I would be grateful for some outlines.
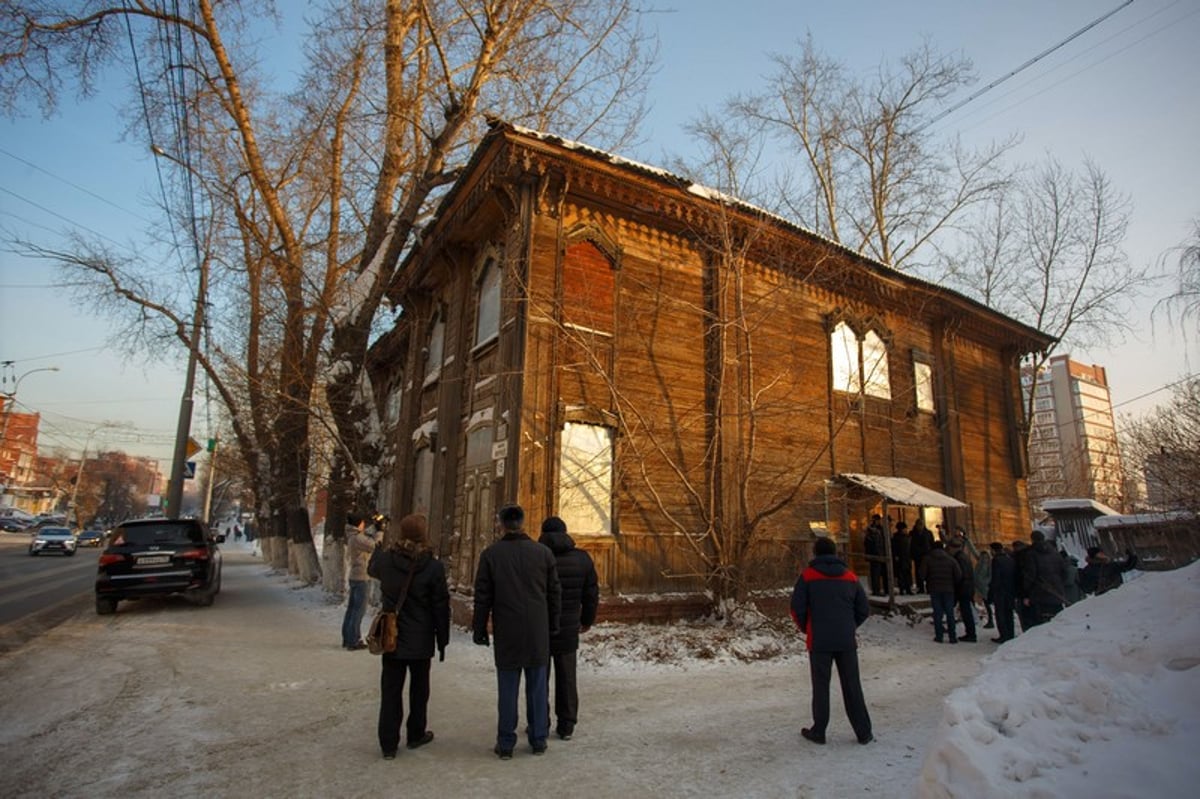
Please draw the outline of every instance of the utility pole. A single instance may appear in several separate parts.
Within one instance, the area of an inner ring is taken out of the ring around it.
[[[201,333],[204,321],[204,308],[206,300],[208,269],[208,261],[206,257],[200,261],[200,272],[184,389],[182,394],[175,441],[171,473],[169,477],[166,514],[170,518],[178,518],[181,513],[184,474],[193,406],[193,395]]]

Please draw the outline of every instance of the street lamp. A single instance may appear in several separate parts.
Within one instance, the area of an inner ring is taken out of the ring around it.
[[[0,388],[0,396],[6,397],[4,420],[3,426],[0,430],[0,444],[7,441],[7,430],[19,387],[22,381],[30,375],[39,372],[51,371],[55,372],[59,371],[59,367],[53,366],[32,369],[15,378],[11,391]],[[0,387],[4,386],[9,381],[10,377],[6,374],[0,377]],[[1,364],[6,370],[11,370],[13,366],[13,361],[6,361]]]

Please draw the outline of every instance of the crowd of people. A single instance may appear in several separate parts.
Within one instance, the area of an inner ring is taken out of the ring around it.
[[[519,694],[522,678],[525,683],[525,733],[533,755],[546,753],[552,715],[559,740],[570,741],[578,721],[579,699],[576,677],[576,657],[580,636],[594,623],[599,603],[598,579],[591,556],[576,547],[563,520],[552,516],[543,521],[537,542],[525,532],[525,513],[519,505],[507,505],[495,515],[497,540],[482,552],[476,572],[472,626],[474,644],[492,647],[497,680],[497,734],[494,752],[502,760],[511,759],[517,740]],[[445,567],[433,554],[424,515],[406,515],[391,532],[386,515],[351,513],[347,519],[346,536],[349,559],[349,592],[342,627],[342,647],[354,651],[368,648],[361,635],[369,578],[379,579],[382,611],[396,614],[395,648],[382,652],[378,738],[384,759],[395,759],[400,749],[402,726],[407,749],[416,749],[434,741],[434,733],[428,726],[431,664],[435,649],[442,662],[449,641],[450,603]],[[404,687],[408,682],[408,714],[405,718]]]
[[[1122,575],[1136,567],[1137,557],[1131,550],[1120,562],[1112,559],[1098,546],[1089,547],[1084,567],[1064,550],[1056,549],[1041,530],[1033,530],[1028,541],[1016,540],[1008,544],[996,540],[980,551],[961,525],[949,534],[938,524],[936,535],[919,518],[910,531],[904,519],[896,522],[888,540],[882,517],[874,514],[864,534],[864,550],[869,566],[869,586],[873,596],[889,595],[888,546],[896,592],[901,595],[929,594],[933,614],[934,640],[939,643],[977,642],[976,605],[982,606],[987,618],[981,627],[998,631],[994,643],[1003,643],[1015,637],[1018,624],[1021,632],[1048,621],[1064,608],[1088,595],[1103,593],[1122,584]]]
[[[495,754],[502,760],[511,759],[516,745],[521,681],[525,682],[525,735],[533,755],[546,753],[552,718],[558,739],[571,741],[580,713],[575,661],[581,635],[594,623],[599,603],[598,579],[591,556],[576,547],[561,517],[546,518],[537,542],[525,532],[525,513],[519,505],[506,505],[495,515],[496,540],[480,554],[474,586],[473,643],[492,647],[498,690]],[[1100,547],[1089,548],[1083,569],[1036,529],[1026,541],[992,542],[981,552],[960,525],[950,535],[938,524],[936,536],[919,518],[910,530],[903,519],[896,522],[888,540],[882,516],[874,514],[864,536],[871,592],[876,597],[890,592],[892,578],[900,595],[929,594],[936,643],[976,642],[976,599],[987,613],[982,628],[997,630],[996,644],[1044,622],[1081,597],[1113,590],[1138,561],[1131,551],[1123,561],[1112,561]],[[379,580],[383,611],[396,614],[395,647],[382,653],[378,739],[384,759],[397,757],[403,730],[407,748],[416,749],[435,740],[427,721],[433,653],[443,660],[449,639],[450,601],[444,564],[433,556],[424,515],[406,515],[390,533],[387,515],[350,513],[346,525],[349,589],[342,625],[342,646],[354,652],[368,647],[361,637],[370,577]],[[859,677],[855,631],[870,614],[866,591],[827,537],[814,544],[814,556],[792,590],[791,613],[809,648],[814,723],[800,732],[809,741],[823,745],[829,720],[829,691],[833,668],[837,667],[846,712],[860,744],[875,740]],[[408,683],[408,714],[405,718],[404,686]]]

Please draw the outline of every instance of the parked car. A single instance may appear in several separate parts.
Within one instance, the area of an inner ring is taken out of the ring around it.
[[[115,613],[119,601],[151,596],[180,594],[202,606],[211,605],[220,591],[222,558],[218,544],[224,541],[224,535],[212,535],[205,524],[195,519],[174,519],[156,518],[123,522],[111,531],[105,548],[99,558],[95,588],[97,613],[101,615]]]
[[[50,552],[58,552],[71,557],[76,553],[77,542],[73,531],[66,527],[44,527],[34,533],[29,546],[29,554],[33,556]]]
[[[16,517],[5,517],[0,520],[0,530],[7,532],[24,532],[28,527],[27,523]]]
[[[77,542],[78,546],[98,547],[104,544],[106,534],[104,530],[92,528],[82,531],[77,538]]]

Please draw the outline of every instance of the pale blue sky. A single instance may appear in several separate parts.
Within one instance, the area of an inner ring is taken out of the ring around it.
[[[1136,263],[1157,262],[1188,235],[1191,219],[1200,216],[1200,106],[1197,85],[1200,63],[1200,3],[1195,0],[1136,0],[1108,20],[991,93],[940,122],[937,130],[981,143],[1017,132],[1025,136],[1020,155],[1032,161],[1050,153],[1072,168],[1090,155],[1133,202],[1133,221],[1125,248]],[[659,166],[690,147],[680,128],[703,107],[715,108],[729,93],[754,90],[770,68],[766,53],[789,51],[810,30],[821,50],[861,71],[873,70],[883,58],[896,58],[928,38],[941,51],[959,51],[974,61],[981,85],[1001,76],[1123,2],[1119,0],[1012,0],[991,3],[965,0],[739,0],[674,0],[674,7],[649,16],[661,36],[661,66],[652,86],[644,146],[620,154]],[[109,325],[78,312],[64,291],[51,287],[56,274],[49,264],[24,261],[0,251],[0,360],[16,361],[16,375],[54,364],[62,371],[32,374],[19,387],[20,405],[43,413],[42,442],[79,452],[89,432],[105,421],[127,422],[132,432],[99,431],[92,444],[160,457],[168,468],[182,385],[182,361],[165,365],[126,364],[106,352]],[[121,129],[113,111],[124,99],[108,92],[79,107],[68,98],[56,118],[0,122],[0,227],[51,245],[72,225],[124,244],[146,222],[157,185],[149,154],[120,142]],[[1150,302],[1143,302],[1134,316],[1139,336],[1116,348],[1070,352],[1075,359],[1106,366],[1119,412],[1143,410],[1169,398],[1161,388],[1196,370],[1194,351],[1190,366],[1184,338],[1161,322],[1150,328]],[[208,437],[202,394],[198,392],[193,428],[198,439]]]

